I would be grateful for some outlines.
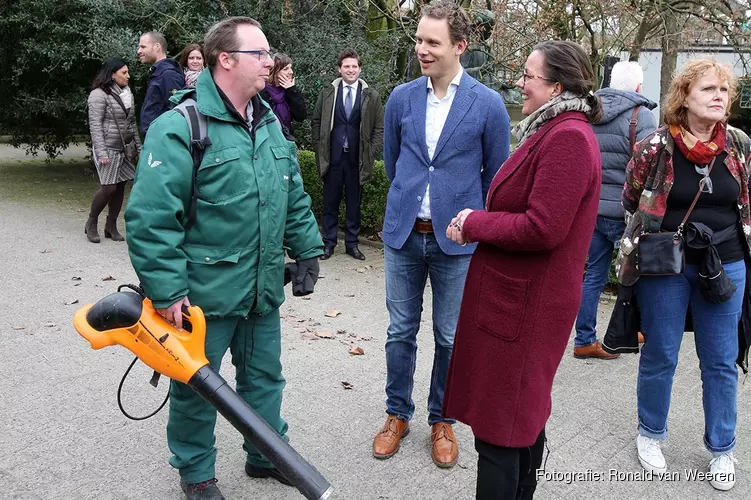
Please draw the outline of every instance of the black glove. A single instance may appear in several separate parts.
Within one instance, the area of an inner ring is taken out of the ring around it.
[[[295,262],[285,263],[284,276],[284,286],[291,282],[295,277],[297,273],[297,265]]]
[[[293,286],[293,296],[303,296],[312,294],[319,275],[319,262],[317,257],[298,261],[296,263],[297,270],[294,275]]]

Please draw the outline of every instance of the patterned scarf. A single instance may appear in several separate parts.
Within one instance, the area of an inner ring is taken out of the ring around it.
[[[184,74],[185,72],[185,81],[187,86],[191,87],[195,87],[198,78],[202,72],[202,70],[191,70],[185,69]]]
[[[673,138],[675,143],[687,160],[698,165],[707,165],[718,155],[725,150],[726,142],[726,129],[723,123],[719,122],[715,125],[710,142],[704,143],[698,139],[681,125],[670,125],[669,132]]]
[[[541,127],[548,121],[565,112],[572,111],[579,111],[585,113],[591,112],[591,108],[586,99],[575,94],[569,91],[565,91],[555,98],[547,102],[513,127],[511,133],[517,138],[518,142],[515,149],[521,146],[524,141],[530,137]]]

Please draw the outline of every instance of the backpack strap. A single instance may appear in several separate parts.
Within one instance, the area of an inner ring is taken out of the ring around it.
[[[638,120],[638,114],[641,106],[636,106],[633,111],[629,124],[629,142],[630,146],[629,151],[629,158],[633,153],[633,149],[635,145],[636,141],[636,131]]]
[[[197,174],[204,155],[205,149],[212,144],[207,134],[208,128],[208,118],[197,109],[197,104],[194,98],[187,98],[177,105],[173,109],[179,113],[187,120],[190,132],[190,142],[191,156],[193,161],[192,180],[192,189],[191,200],[188,209],[188,219],[185,225],[186,230],[190,229],[194,224],[196,219],[197,201],[198,195]]]

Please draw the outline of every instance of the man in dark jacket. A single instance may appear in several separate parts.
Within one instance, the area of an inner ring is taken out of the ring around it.
[[[620,240],[625,229],[624,212],[621,202],[621,195],[625,181],[625,171],[631,156],[632,143],[638,142],[656,129],[656,119],[651,111],[657,105],[640,94],[643,82],[643,70],[637,62],[624,61],[614,64],[611,79],[611,87],[602,89],[597,92],[602,101],[605,113],[604,119],[593,127],[599,143],[602,157],[602,183],[597,222],[588,254],[586,274],[583,285],[582,301],[576,323],[576,332],[574,354],[575,358],[590,358],[611,359],[618,356],[604,351],[596,336],[596,320],[599,297],[608,279],[614,247]],[[635,130],[631,131],[631,121],[636,120]]]
[[[360,205],[363,185],[370,180],[373,170],[375,152],[382,148],[384,111],[378,93],[359,77],[361,72],[360,56],[353,49],[345,49],[338,55],[338,68],[341,76],[324,88],[318,98],[312,119],[312,141],[315,148],[317,162],[323,182],[323,228],[324,254],[321,259],[329,259],[337,243],[338,221],[338,210],[344,188],[346,204],[345,245],[346,253],[359,260],[366,259],[357,246],[360,227]]]
[[[148,73],[146,94],[140,115],[140,128],[142,135],[146,134],[152,121],[160,115],[169,109],[169,99],[176,91],[185,88],[185,78],[183,72],[175,60],[167,57],[167,43],[163,35],[157,32],[147,32],[140,37],[138,55],[140,62],[151,66]]]

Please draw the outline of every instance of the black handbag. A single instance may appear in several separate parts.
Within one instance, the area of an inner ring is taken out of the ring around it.
[[[710,175],[716,159],[716,156],[709,165],[707,175],[699,183],[699,189],[688,211],[675,232],[665,232],[649,233],[645,232],[640,235],[637,247],[637,265],[640,275],[665,276],[682,274],[685,268],[685,241],[683,235],[684,227],[698,200],[704,187],[706,178]]]

